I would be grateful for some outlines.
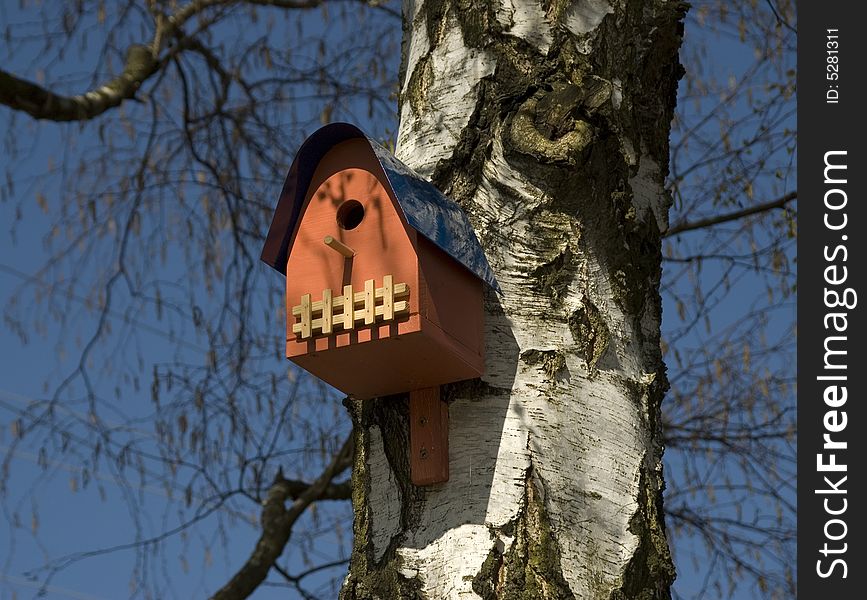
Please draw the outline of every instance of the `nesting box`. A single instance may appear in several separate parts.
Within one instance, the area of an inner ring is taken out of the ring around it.
[[[499,289],[472,228],[461,208],[351,124],[337,123],[318,129],[301,147],[288,173],[262,253],[262,260],[286,276],[287,358],[344,393],[360,399],[425,390],[414,396],[416,409],[427,401],[432,419],[438,419],[437,397],[429,391],[442,384],[478,377],[484,370],[483,318],[483,286]]]
[[[302,145],[287,177],[262,254],[262,260],[286,275],[287,358],[345,393],[361,399],[409,391],[481,376],[484,368],[483,325],[483,285],[497,285],[465,214],[458,206],[352,125],[337,123],[318,130]]]

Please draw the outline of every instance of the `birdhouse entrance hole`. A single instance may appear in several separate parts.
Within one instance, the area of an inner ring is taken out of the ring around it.
[[[365,211],[363,206],[358,200],[347,200],[339,208],[337,214],[337,221],[339,226],[345,230],[351,230],[356,228],[363,220]]]

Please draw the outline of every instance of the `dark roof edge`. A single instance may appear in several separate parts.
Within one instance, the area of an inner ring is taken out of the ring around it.
[[[363,137],[373,151],[410,226],[445,252],[502,296],[502,291],[494,276],[472,227],[462,209],[453,201],[395,157],[356,126],[346,123],[332,123],[319,129],[306,139],[298,151],[287,175],[260,259],[273,268],[285,274],[289,241],[302,208],[304,196],[318,162],[334,145],[349,139]]]
[[[306,190],[317,164],[328,151],[339,142],[358,137],[367,139],[366,135],[356,126],[346,123],[333,123],[317,130],[304,141],[296,154],[283,185],[260,258],[265,263],[285,275],[289,242],[303,204],[303,195],[298,202],[298,189]]]

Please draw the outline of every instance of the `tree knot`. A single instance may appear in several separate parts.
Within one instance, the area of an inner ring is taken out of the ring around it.
[[[593,141],[596,135],[595,129],[586,118],[611,98],[613,86],[607,81],[595,77],[589,79],[580,86],[572,83],[556,82],[532,95],[519,107],[513,120],[510,132],[513,145],[520,152],[533,156],[542,162],[577,165],[582,153]]]

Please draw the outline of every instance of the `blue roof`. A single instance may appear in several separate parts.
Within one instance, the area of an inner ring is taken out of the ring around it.
[[[306,193],[317,165],[327,152],[337,144],[349,139],[362,138],[368,142],[384,172],[409,225],[444,251],[496,291],[502,293],[467,216],[459,205],[445,195],[355,126],[347,123],[334,123],[318,129],[302,144],[290,168],[280,196],[260,259],[285,275],[290,238],[300,217]]]

